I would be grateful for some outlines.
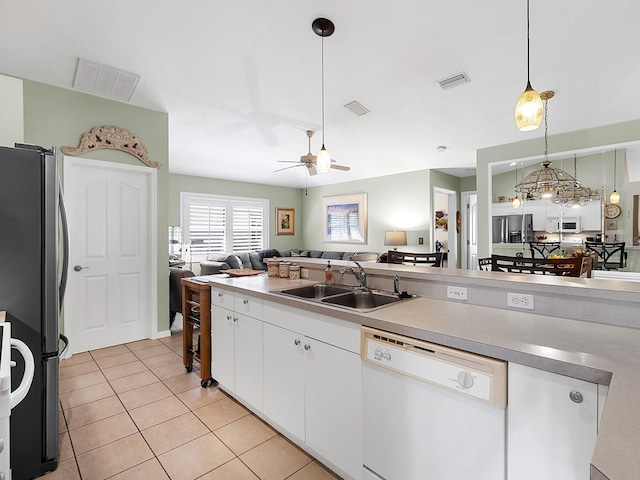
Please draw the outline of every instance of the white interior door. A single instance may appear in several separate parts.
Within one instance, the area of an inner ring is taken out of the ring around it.
[[[152,306],[152,267],[155,251],[151,225],[155,191],[155,172],[148,168],[69,157],[64,158],[65,185],[64,189],[68,210],[70,245],[69,279],[65,307],[65,329],[70,341],[70,349],[74,353],[147,338],[151,336]]]

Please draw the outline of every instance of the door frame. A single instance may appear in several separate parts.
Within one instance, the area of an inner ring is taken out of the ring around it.
[[[432,200],[432,205],[435,205],[435,197],[437,194],[446,195],[447,199],[449,222],[447,231],[448,233],[448,243],[447,268],[452,269],[456,269],[458,255],[459,251],[457,241],[456,223],[457,201],[457,192],[455,191],[440,187],[433,187]],[[432,208],[431,216],[432,220],[432,242],[435,242],[435,223],[433,220],[435,217],[435,208]]]
[[[461,224],[461,249],[463,252],[461,259],[461,268],[464,269],[477,270],[479,265],[468,265],[470,240],[475,232],[477,242],[477,214],[475,218],[475,223],[472,224],[469,205],[471,196],[475,195],[477,201],[477,190],[461,192],[462,213]]]
[[[147,299],[150,325],[147,326],[147,334],[150,339],[158,338],[158,267],[157,236],[158,232],[157,209],[157,169],[108,161],[63,155],[63,161],[64,171],[62,192],[71,184],[72,174],[75,166],[90,167],[105,170],[142,174],[147,176],[149,188],[147,193],[148,197],[149,214],[148,223],[149,227],[148,238],[148,243],[146,247],[149,272],[149,298]],[[62,318],[62,326],[66,331],[66,320],[63,313]],[[70,356],[75,352],[71,343],[68,351]],[[73,332],[73,328],[69,328],[68,332]]]

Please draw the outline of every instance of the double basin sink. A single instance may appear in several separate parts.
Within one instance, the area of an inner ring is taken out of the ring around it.
[[[398,296],[391,293],[369,290],[356,289],[344,286],[321,284],[314,284],[273,291],[273,293],[283,294],[289,296],[315,301],[340,307],[344,307],[361,311],[371,311],[397,302],[403,300]]]

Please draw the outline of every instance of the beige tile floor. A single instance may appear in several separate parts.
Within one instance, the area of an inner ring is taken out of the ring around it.
[[[218,388],[201,388],[198,369],[187,374],[182,362],[182,331],[175,330],[171,337],[155,340],[145,340],[74,355],[60,364],[60,462],[57,470],[41,478],[49,480],[130,480],[259,480],[329,480],[338,478],[311,457]]]

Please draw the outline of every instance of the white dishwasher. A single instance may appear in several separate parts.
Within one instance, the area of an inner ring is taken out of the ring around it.
[[[506,362],[362,326],[361,345],[363,396],[364,457],[363,480],[498,480],[506,478],[506,438],[507,366]]]

